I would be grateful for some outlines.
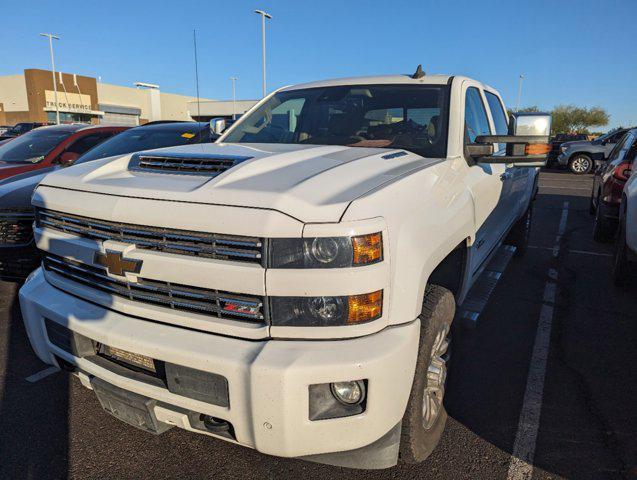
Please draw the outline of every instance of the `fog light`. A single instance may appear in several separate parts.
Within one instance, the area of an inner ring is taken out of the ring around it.
[[[360,404],[364,399],[365,392],[363,383],[359,381],[348,381],[346,382],[339,382],[331,383],[330,387],[333,395],[340,402],[347,405],[351,405]]]

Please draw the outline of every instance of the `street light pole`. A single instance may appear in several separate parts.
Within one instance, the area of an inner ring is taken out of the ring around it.
[[[52,41],[53,39],[60,40],[60,37],[56,35],[48,33],[41,33],[40,36],[48,37],[49,41],[51,61],[52,67],[52,73],[53,83],[54,95],[56,114],[56,124],[60,125],[60,117],[58,100],[57,93],[57,83],[55,73],[55,67],[53,50]]]
[[[522,83],[525,75],[521,74],[519,76],[518,92],[517,105],[516,112],[519,112],[520,108],[521,97],[522,93]]]
[[[262,79],[263,87],[263,97],[267,96],[266,95],[266,45],[265,22],[266,18],[272,19],[272,16],[264,11],[260,10],[255,10],[255,13],[261,15],[262,21],[262,67],[263,81]]]
[[[236,118],[236,92],[235,83],[238,78],[233,76],[234,77],[230,77],[230,78],[232,82],[232,119],[235,120]]]

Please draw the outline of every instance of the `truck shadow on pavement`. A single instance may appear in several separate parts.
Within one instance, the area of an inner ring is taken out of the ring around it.
[[[69,422],[69,377],[58,374],[35,383],[28,382],[26,378],[47,368],[34,354],[29,345],[20,312],[18,300],[18,283],[0,282],[0,293],[2,300],[0,311],[0,344],[2,372],[2,383],[0,393],[0,479],[27,479],[66,478],[68,469]]]

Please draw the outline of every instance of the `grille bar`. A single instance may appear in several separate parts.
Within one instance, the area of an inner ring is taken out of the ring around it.
[[[177,310],[183,310],[205,314],[224,319],[247,321],[254,323],[264,323],[264,299],[260,297],[230,293],[217,290],[207,289],[141,278],[137,278],[138,282],[129,282],[123,277],[121,279],[110,277],[100,268],[84,264],[80,262],[49,254],[44,259],[44,268],[65,278],[88,286],[92,288],[137,301],[155,304]]]
[[[18,245],[26,245],[32,242],[33,238],[33,233],[32,224],[34,220],[34,216],[33,212],[24,213],[16,212],[9,213],[3,212],[0,215],[0,245],[4,244],[13,246]]]
[[[215,176],[252,157],[229,155],[209,155],[193,154],[165,155],[156,155],[139,153],[133,155],[129,164],[129,169],[135,171],[140,171],[160,173],[181,174],[208,176]]]
[[[104,240],[113,240],[125,243],[133,244],[138,248],[183,255],[194,256],[216,259],[261,263],[264,250],[264,243],[262,239],[255,237],[247,237],[142,226],[94,219],[42,209],[36,209],[37,225],[91,239]]]

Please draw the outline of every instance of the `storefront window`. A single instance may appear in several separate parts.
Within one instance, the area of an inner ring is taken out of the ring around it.
[[[88,114],[62,112],[61,112],[60,113],[60,123],[91,123],[92,116]],[[47,121],[52,123],[56,123],[56,112],[49,111],[47,114]]]

